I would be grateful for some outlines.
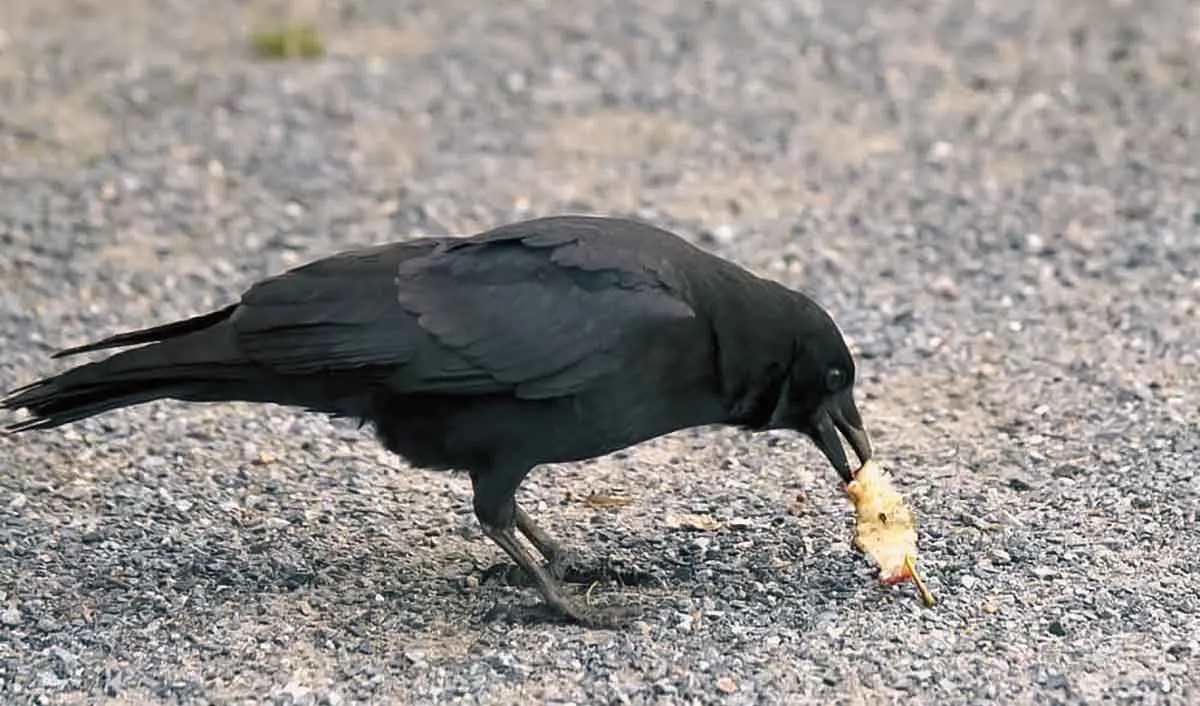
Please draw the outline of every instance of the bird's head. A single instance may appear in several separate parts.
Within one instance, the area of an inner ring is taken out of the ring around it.
[[[821,451],[846,483],[854,479],[842,441],[843,436],[862,464],[872,457],[871,442],[855,402],[854,391],[856,370],[853,358],[840,331],[828,314],[810,302],[803,316],[805,323],[796,337],[791,367],[785,379],[769,423],[771,428],[796,430],[809,437]]]

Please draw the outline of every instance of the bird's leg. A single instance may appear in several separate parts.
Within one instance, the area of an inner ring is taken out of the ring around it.
[[[569,552],[564,546],[544,531],[520,505],[515,504],[515,520],[516,526],[546,560],[555,576],[560,579],[562,578],[560,567],[569,557]]]
[[[655,577],[647,572],[630,569],[621,569],[604,562],[585,561],[574,551],[567,548],[542,529],[520,505],[516,503],[515,518],[516,526],[520,531],[546,560],[550,574],[557,580],[573,583],[586,584],[607,580],[613,580],[621,584],[639,586],[656,583]]]
[[[500,529],[483,524],[483,531],[497,544],[530,576],[546,603],[555,611],[571,620],[586,626],[600,628],[618,627],[634,614],[620,609],[602,609],[581,605],[576,601],[565,596],[561,587],[545,568],[541,566],[520,542],[512,528]]]
[[[566,596],[557,580],[540,564],[520,541],[516,533],[519,511],[514,497],[516,489],[525,474],[493,471],[486,474],[471,474],[474,490],[474,510],[484,532],[493,541],[531,578],[547,605],[560,614],[576,622],[590,627],[605,628],[617,627],[636,615],[636,611],[618,608],[598,608],[581,605]],[[541,530],[537,529],[542,539],[550,539]]]

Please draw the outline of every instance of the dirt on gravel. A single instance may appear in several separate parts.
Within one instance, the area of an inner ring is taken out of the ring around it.
[[[227,304],[255,279],[343,248],[433,233],[465,233],[533,215],[574,212],[634,215],[665,226],[756,271],[812,293],[832,311],[859,356],[861,406],[879,454],[919,518],[924,571],[940,605],[925,610],[910,587],[881,588],[871,565],[852,549],[852,508],[812,444],[786,434],[747,435],[713,428],[681,432],[592,462],[539,468],[521,494],[534,516],[582,553],[652,572],[653,586],[599,585],[595,600],[642,605],[645,616],[627,631],[594,631],[544,620],[534,592],[486,571],[503,558],[474,523],[465,478],[410,469],[354,426],[271,406],[153,403],[42,433],[0,437],[0,702],[15,704],[277,703],[1184,704],[1200,701],[1200,178],[1200,8],[1185,0],[870,0],[538,1],[3,0],[0,12],[0,389],[61,369],[51,350]],[[252,53],[250,35],[300,23],[316,27],[326,52],[313,60],[265,61]],[[699,531],[671,518],[711,515],[720,527]],[[620,496],[629,503],[585,503],[589,494]]]

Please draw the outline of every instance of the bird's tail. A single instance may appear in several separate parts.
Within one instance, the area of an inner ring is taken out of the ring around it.
[[[230,393],[253,382],[252,366],[237,350],[227,320],[235,309],[234,305],[215,312],[152,328],[123,333],[89,344],[56,352],[53,357],[58,358],[85,352],[138,344],[151,344],[118,353],[100,361],[85,364],[14,390],[0,402],[0,408],[27,411],[30,416],[5,427],[10,432],[52,428],[108,411],[164,398],[172,398],[193,401],[217,401],[239,397]]]

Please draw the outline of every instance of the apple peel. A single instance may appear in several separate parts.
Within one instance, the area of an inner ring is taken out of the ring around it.
[[[855,545],[874,560],[880,569],[880,581],[890,587],[909,580],[913,582],[926,606],[932,607],[936,602],[917,570],[917,534],[915,517],[891,482],[891,475],[874,461],[868,461],[855,473],[854,478],[845,489],[854,505],[856,513]]]

